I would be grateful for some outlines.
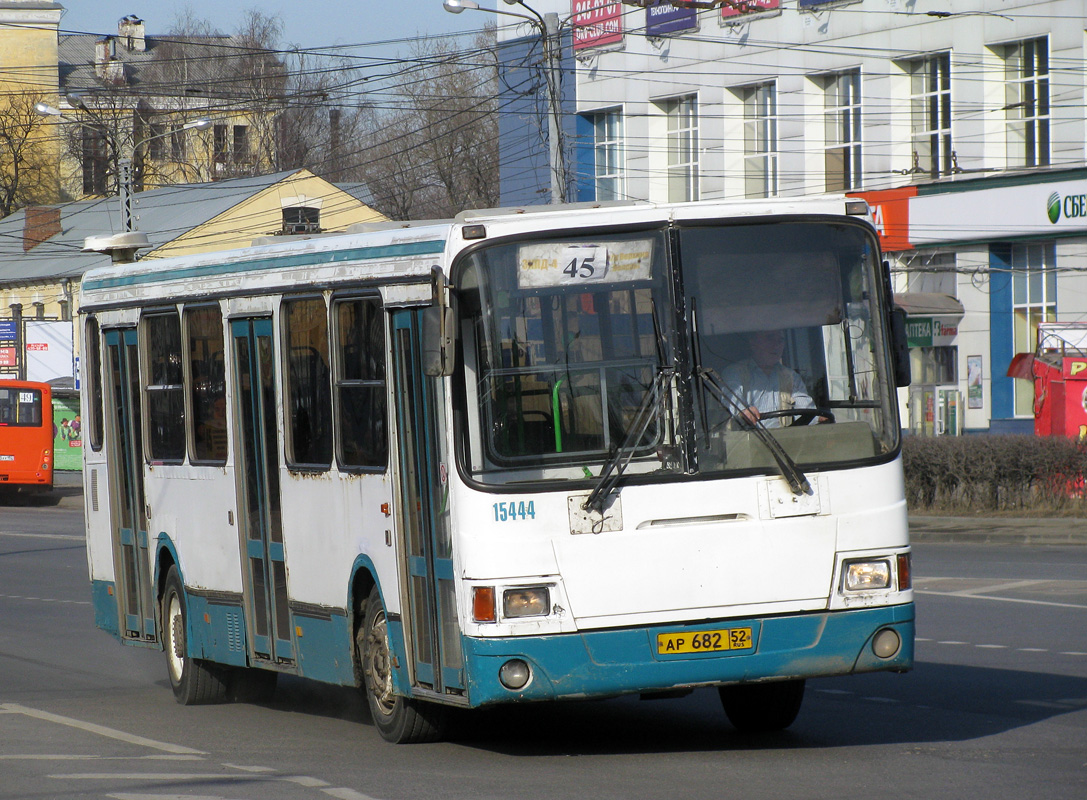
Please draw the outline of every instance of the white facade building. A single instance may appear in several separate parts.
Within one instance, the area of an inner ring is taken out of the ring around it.
[[[746,0],[664,4],[646,0],[528,0],[539,13],[557,12],[571,33],[576,64],[577,141],[569,143],[580,199],[684,200],[806,195],[844,191],[868,198],[883,228],[885,249],[911,317],[915,380],[904,425],[918,432],[1032,431],[1033,387],[1005,376],[1012,355],[1032,349],[1038,320],[1087,320],[1087,79],[1087,4],[1084,0],[940,2],[925,0]],[[527,33],[512,26],[501,33],[507,39]]]

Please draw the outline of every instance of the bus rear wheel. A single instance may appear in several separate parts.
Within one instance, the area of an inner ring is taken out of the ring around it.
[[[775,682],[721,686],[719,692],[722,704],[729,721],[740,731],[746,733],[762,733],[779,731],[789,727],[796,719],[803,701],[805,680],[799,679]]]
[[[177,701],[184,705],[220,703],[226,701],[228,688],[225,670],[219,669],[207,662],[189,657],[187,651],[187,609],[183,587],[176,567],[171,567],[165,581],[162,605],[162,624],[164,648],[166,652],[168,672],[173,692]]]
[[[391,648],[389,642],[387,617],[378,590],[374,586],[367,601],[362,623],[356,632],[356,648],[363,679],[363,687],[374,724],[383,739],[393,743],[412,743],[438,741],[444,733],[445,709],[435,704],[417,701],[396,694],[393,683],[393,665]]]

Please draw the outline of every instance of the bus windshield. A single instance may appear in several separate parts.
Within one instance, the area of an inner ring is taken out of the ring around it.
[[[785,471],[782,460],[805,469],[856,464],[891,453],[897,445],[898,425],[881,331],[884,326],[878,251],[870,230],[849,221],[777,221],[760,223],[671,226],[634,232],[582,234],[495,243],[469,253],[456,273],[464,359],[467,418],[460,449],[468,475],[487,485],[543,481],[592,481],[622,461],[629,479],[648,473],[698,477]]]

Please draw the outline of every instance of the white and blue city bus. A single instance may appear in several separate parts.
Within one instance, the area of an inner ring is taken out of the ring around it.
[[[443,223],[391,223],[234,251],[110,266],[87,273],[81,292],[88,554],[97,624],[125,644],[165,650],[173,692],[181,703],[217,702],[245,692],[271,692],[280,672],[364,689],[378,731],[389,741],[419,741],[440,736],[448,708],[718,687],[728,719],[741,730],[779,730],[795,720],[808,678],[912,667],[914,614],[895,387],[909,378],[892,320],[889,280],[864,202],[833,196],[814,200],[564,207],[469,212]],[[782,330],[785,360],[812,400],[790,406],[753,424],[742,413],[738,380],[752,332]]]

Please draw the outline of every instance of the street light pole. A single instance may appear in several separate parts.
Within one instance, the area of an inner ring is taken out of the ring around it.
[[[137,230],[132,215],[132,158],[119,158],[118,163],[118,195],[121,226],[124,232],[131,232]],[[43,102],[38,102],[34,108],[37,113],[44,116],[65,117],[62,111]],[[182,124],[180,130],[198,129],[205,130],[211,126],[211,119],[202,118]],[[137,141],[132,146],[132,153],[135,154],[141,146],[153,140],[172,135],[176,131],[167,131]],[[69,103],[84,110],[89,110],[81,98],[73,95],[69,97]],[[78,124],[98,131],[98,127],[77,119],[72,119]]]
[[[547,96],[548,140],[550,183],[550,203],[559,204],[566,202],[566,174],[564,149],[562,145],[562,125],[560,88],[561,50],[558,15],[550,11],[542,15],[521,0],[504,0],[509,5],[519,5],[533,16],[483,7],[473,0],[444,0],[443,6],[447,12],[458,14],[465,9],[483,11],[527,20],[537,31],[540,37],[544,61],[544,76]]]

